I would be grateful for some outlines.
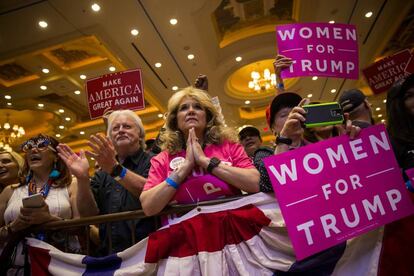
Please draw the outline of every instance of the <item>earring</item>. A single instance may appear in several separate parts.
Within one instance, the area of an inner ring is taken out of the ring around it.
[[[60,176],[60,172],[57,169],[57,163],[55,160],[53,168],[50,174],[49,173],[49,178],[54,179],[58,178]]]

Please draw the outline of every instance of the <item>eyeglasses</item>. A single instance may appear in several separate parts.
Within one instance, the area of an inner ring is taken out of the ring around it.
[[[51,146],[51,142],[49,139],[45,138],[39,138],[37,139],[32,139],[25,142],[21,147],[22,151],[26,153],[30,151],[34,148],[36,148],[40,151],[44,151],[48,148],[53,151],[56,152],[56,150]]]

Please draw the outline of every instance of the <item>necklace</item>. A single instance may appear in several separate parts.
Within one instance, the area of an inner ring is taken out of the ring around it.
[[[42,194],[43,197],[46,198],[49,192],[51,186],[53,182],[53,180],[49,178],[43,185],[40,190],[39,193]],[[30,179],[29,182],[28,187],[28,191],[29,195],[32,195],[37,193],[37,188],[34,179]]]

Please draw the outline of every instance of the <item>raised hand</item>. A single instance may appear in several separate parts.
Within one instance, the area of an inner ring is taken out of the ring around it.
[[[89,163],[87,159],[83,150],[81,150],[79,156],[75,153],[72,150],[68,145],[64,144],[59,144],[57,147],[58,154],[61,159],[62,159],[69,169],[72,174],[77,178],[88,178],[89,176]]]
[[[95,159],[101,167],[102,171],[110,174],[117,163],[116,156],[116,152],[112,143],[109,138],[104,136],[101,133],[96,135],[91,135],[88,145],[94,150],[92,151],[87,151],[86,154],[91,157],[95,158]]]
[[[195,87],[202,90],[208,90],[208,79],[206,75],[200,74],[199,74],[196,79],[194,84],[194,88]]]

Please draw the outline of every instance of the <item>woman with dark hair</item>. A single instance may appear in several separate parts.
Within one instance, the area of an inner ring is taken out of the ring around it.
[[[163,151],[151,160],[151,167],[148,178],[140,197],[144,212],[148,215],[154,215],[158,213],[170,202],[174,202],[182,204],[214,199],[234,195],[241,194],[241,190],[251,193],[259,191],[259,174],[244,151],[243,147],[237,143],[235,132],[226,126],[207,92],[190,87],[173,94],[168,103],[168,111],[166,121],[166,129],[161,136],[161,147]]]
[[[22,146],[22,150],[26,153],[22,176],[19,184],[7,186],[0,195],[0,246],[14,233],[25,229],[33,225],[39,225],[47,222],[73,218],[79,216],[75,202],[75,190],[76,184],[72,184],[72,178],[68,168],[58,155],[56,148],[59,142],[50,136],[40,134],[26,141]],[[42,206],[35,208],[23,207],[22,199],[26,197],[37,193],[41,194],[44,199]],[[21,269],[24,264],[24,257],[21,243],[17,246],[12,263],[14,268]],[[40,233],[34,237],[44,240],[57,246],[54,241],[58,240],[62,241],[62,237],[56,237],[56,235],[47,235]],[[74,240],[69,240],[69,247],[73,246],[78,248],[78,243]]]
[[[388,123],[387,125],[389,134],[392,141],[397,160],[401,168],[405,169],[414,167],[414,74],[412,74],[404,80],[397,82],[390,90],[387,96],[387,109]]]
[[[388,93],[387,98],[387,111],[388,121],[387,126],[390,138],[397,161],[402,171],[407,188],[410,192],[412,201],[414,201],[414,101],[414,74],[412,74],[405,79],[395,83]],[[414,275],[414,267],[412,264],[412,254],[414,246],[414,240],[413,236],[414,228],[414,215],[405,218],[386,225],[384,230],[383,245],[381,257],[379,264],[379,275]]]
[[[24,164],[24,159],[17,153],[12,150],[11,151],[7,150],[0,150],[0,194],[5,187],[19,182],[19,176],[21,175]]]

